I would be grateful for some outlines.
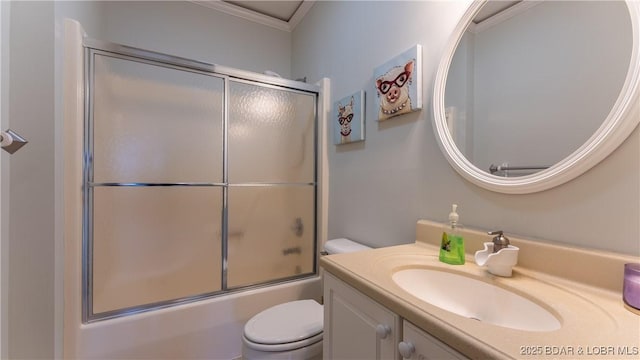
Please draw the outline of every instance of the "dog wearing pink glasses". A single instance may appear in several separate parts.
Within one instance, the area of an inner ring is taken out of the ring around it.
[[[341,103],[338,103],[338,121],[340,125],[341,144],[347,143],[351,142],[351,134],[352,130],[350,125],[354,115],[353,111],[354,97],[352,97],[349,103],[343,106]]]
[[[378,95],[380,99],[380,105],[379,120],[385,120],[391,117],[411,112],[411,101],[409,93],[409,86],[414,67],[414,60],[411,60],[403,66],[397,66],[392,68],[383,75],[376,79],[376,87]]]

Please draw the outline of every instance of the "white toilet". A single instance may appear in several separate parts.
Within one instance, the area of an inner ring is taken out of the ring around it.
[[[309,360],[322,359],[323,316],[323,306],[314,300],[299,300],[276,305],[261,312],[254,316],[245,324],[243,336],[243,359],[248,360],[260,359],[265,360],[279,359],[298,360]],[[335,239],[326,242],[325,249],[326,254],[345,253],[359,251],[371,248],[346,239]]]

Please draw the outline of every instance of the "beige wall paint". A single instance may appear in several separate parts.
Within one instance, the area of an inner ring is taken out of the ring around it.
[[[332,102],[362,88],[367,94],[365,143],[329,147],[330,192],[329,201],[329,238],[346,236],[375,246],[386,246],[414,241],[415,220],[422,218],[445,222],[452,202],[459,204],[460,221],[466,225],[483,229],[503,229],[506,233],[582,247],[639,255],[640,249],[640,133],[638,129],[612,154],[598,165],[577,179],[548,191],[526,195],[497,194],[477,187],[466,181],[451,168],[438,147],[432,126],[431,100],[433,80],[445,45],[468,3],[460,1],[347,2],[317,2],[293,33],[292,77],[306,76],[312,80],[330,76],[332,80]],[[421,112],[409,114],[383,123],[376,123],[375,90],[373,83],[373,69],[416,43],[423,45],[423,77],[425,106]]]

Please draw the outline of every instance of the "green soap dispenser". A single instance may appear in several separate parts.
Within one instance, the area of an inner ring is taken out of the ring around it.
[[[459,222],[459,216],[457,212],[457,204],[453,204],[451,213],[449,215],[449,224],[446,225],[442,235],[441,246],[439,256],[440,261],[448,264],[457,265],[461,265],[465,263],[465,258],[464,241],[460,231],[462,226]]]

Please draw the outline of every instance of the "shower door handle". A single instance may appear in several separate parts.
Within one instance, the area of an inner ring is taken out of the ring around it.
[[[13,131],[9,129],[5,131],[0,131],[0,147],[4,150],[11,154],[15,153],[19,149],[23,146],[28,143],[28,141]]]

